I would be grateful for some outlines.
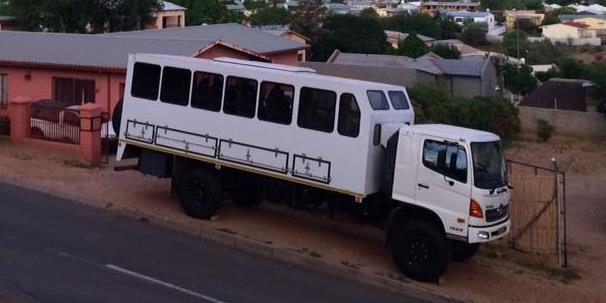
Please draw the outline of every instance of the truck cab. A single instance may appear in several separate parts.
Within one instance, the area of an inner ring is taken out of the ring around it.
[[[450,254],[453,259],[465,259],[474,254],[477,249],[477,244],[502,238],[510,229],[509,209],[510,189],[508,184],[504,157],[499,137],[491,133],[447,125],[434,124],[424,125],[403,126],[386,145],[397,144],[397,149],[387,145],[387,150],[395,150],[395,162],[393,166],[393,185],[390,199],[405,206],[403,212],[416,210],[415,219],[423,218],[423,223],[430,223],[450,242],[445,255]],[[438,247],[443,246],[430,243],[425,243],[421,245]],[[433,265],[442,263],[438,260],[432,260]],[[404,267],[404,272],[416,270]],[[411,256],[406,256],[407,263],[410,263]],[[431,235],[421,242],[432,239]],[[398,222],[408,222],[411,220],[398,220]],[[427,252],[423,250],[421,254],[427,256]],[[410,234],[402,236],[410,239]],[[403,251],[401,246],[397,251]]]

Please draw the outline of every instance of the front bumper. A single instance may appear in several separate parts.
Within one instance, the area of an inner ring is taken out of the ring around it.
[[[511,222],[509,218],[501,223],[495,225],[491,225],[487,227],[470,226],[468,230],[468,243],[480,243],[487,242],[499,239],[503,237],[509,233],[511,228]]]

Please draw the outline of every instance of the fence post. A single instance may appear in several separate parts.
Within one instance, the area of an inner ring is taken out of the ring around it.
[[[101,116],[103,108],[99,105],[92,103],[86,103],[80,107],[80,149],[81,157],[93,165],[97,165],[100,164],[101,158]]]
[[[10,118],[11,128],[10,135],[12,143],[21,144],[24,142],[24,139],[30,137],[30,106],[32,102],[30,98],[24,97],[17,97],[10,101]]]

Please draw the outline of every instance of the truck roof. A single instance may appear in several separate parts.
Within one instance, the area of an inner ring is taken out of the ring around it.
[[[325,75],[317,74],[315,70],[310,68],[290,66],[286,65],[271,63],[252,62],[252,61],[221,57],[214,59],[195,58],[179,56],[143,53],[135,53],[136,61],[154,61],[160,59],[176,62],[187,63],[194,68],[201,63],[227,68],[234,67],[244,70],[248,70],[257,71],[262,70],[267,73],[282,75],[286,76],[295,74],[299,77],[304,78],[311,78],[329,83],[333,82],[344,83],[366,87],[375,87],[378,89],[387,89],[400,90],[404,87],[391,84],[382,83]]]
[[[413,132],[421,133],[438,137],[448,138],[457,140],[462,139],[468,142],[487,142],[500,140],[500,137],[494,134],[489,132],[443,124],[415,124],[417,125],[407,126],[407,129]]]

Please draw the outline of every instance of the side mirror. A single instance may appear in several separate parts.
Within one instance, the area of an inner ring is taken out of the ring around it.
[[[455,185],[454,184],[454,181],[447,178],[446,175],[443,175],[444,181],[450,185],[451,186]]]

